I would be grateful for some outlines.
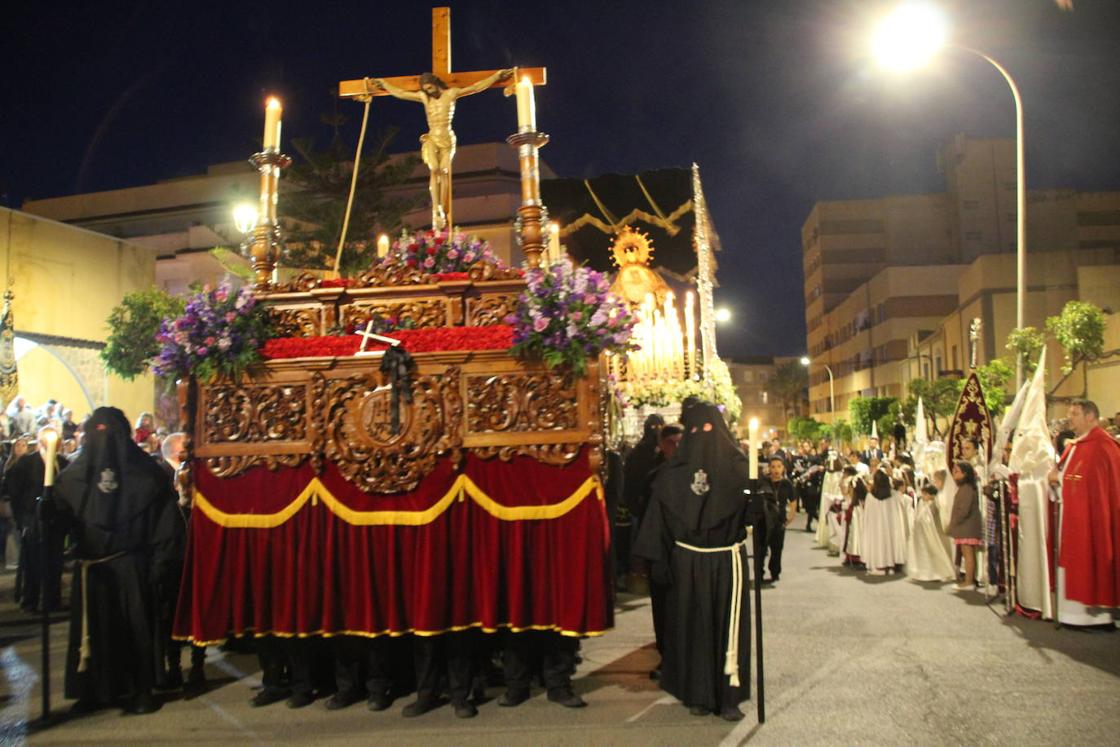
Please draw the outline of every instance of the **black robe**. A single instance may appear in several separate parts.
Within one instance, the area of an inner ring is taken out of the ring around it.
[[[10,502],[14,521],[20,536],[19,566],[14,593],[15,600],[26,608],[41,608],[41,597],[43,585],[42,548],[37,513],[38,498],[42,495],[45,475],[45,462],[39,452],[24,454],[10,466],[4,475],[2,492]],[[46,603],[53,610],[59,606],[63,560],[64,537],[58,532],[49,537],[48,560],[46,574]],[[56,474],[68,465],[64,457],[56,456]]]
[[[661,568],[664,578],[654,579],[668,584],[662,646],[661,687],[687,705],[718,711],[735,707],[749,695],[750,647],[749,567],[745,545],[739,549],[743,569],[738,629],[729,631],[733,583],[732,553],[728,551],[702,553],[679,546],[678,542],[702,548],[728,547],[745,540],[749,505],[744,491],[748,486],[747,459],[736,446],[716,408],[702,403],[687,410],[684,417],[685,435],[673,458],[660,468],[636,543],[635,554],[650,560],[656,573]],[[732,686],[724,668],[729,634],[738,636],[738,686]]]
[[[128,422],[116,408],[98,408],[86,425],[86,445],[81,456],[61,473],[55,491],[58,524],[70,530],[78,561],[72,587],[70,642],[66,663],[65,694],[68,698],[109,704],[124,696],[146,695],[153,688],[164,657],[160,618],[178,581],[174,576],[182,556],[185,530],[172,483],[156,461],[132,442]],[[80,671],[83,611],[87,611],[91,651],[84,670]],[[101,561],[87,566],[88,590],[82,590],[83,561]]]

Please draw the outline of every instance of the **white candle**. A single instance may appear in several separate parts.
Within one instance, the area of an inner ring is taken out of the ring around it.
[[[758,439],[759,433],[759,422],[757,418],[753,417],[748,421],[749,437],[749,478],[753,480],[758,480],[759,459],[758,454],[759,443]]]
[[[560,242],[560,225],[556,222],[549,222],[549,234],[548,259],[550,264],[554,264],[560,261],[562,252]]]
[[[390,244],[389,236],[383,233],[379,235],[377,242],[377,256],[382,259],[388,255]]]
[[[518,126],[519,132],[532,132],[536,130],[535,104],[533,86],[529,78],[526,76],[521,78],[516,87],[516,95]]]
[[[696,313],[693,309],[694,299],[691,290],[684,294],[684,333],[689,341],[685,345],[685,353],[688,357],[689,369],[689,379],[697,379],[697,326]]]
[[[263,148],[265,151],[272,150],[279,150],[281,126],[282,105],[279,99],[275,97],[270,97],[267,101],[265,123],[263,141]]]
[[[45,430],[42,436],[43,444],[45,447],[45,453],[43,457],[45,465],[44,483],[44,487],[53,486],[56,469],[56,458],[58,439],[58,434],[53,430]]]

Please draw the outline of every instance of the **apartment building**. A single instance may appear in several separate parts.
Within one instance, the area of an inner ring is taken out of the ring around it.
[[[911,378],[944,375],[967,368],[967,328],[974,314],[985,320],[988,359],[1003,354],[995,349],[1014,325],[1016,231],[1014,143],[1009,140],[972,140],[961,136],[938,153],[938,165],[946,180],[945,193],[887,196],[876,199],[821,202],[814,206],[802,229],[803,260],[808,352],[811,358],[810,413],[828,422],[846,416],[848,400],[858,396],[902,396]],[[1047,190],[1028,194],[1028,297],[1026,323],[1036,326],[1077,293],[1076,268],[1109,266],[1120,249],[1120,193]],[[935,355],[919,345],[941,328],[955,330],[963,324],[964,333],[947,332]],[[835,408],[832,412],[828,370],[834,379]],[[953,314],[960,314],[956,324],[945,322]]]

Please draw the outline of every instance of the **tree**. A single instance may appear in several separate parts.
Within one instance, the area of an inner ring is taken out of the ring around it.
[[[312,140],[293,140],[293,146],[300,159],[287,171],[286,178],[293,188],[285,194],[284,212],[293,222],[286,227],[288,245],[285,262],[288,266],[315,269],[332,269],[349,198],[353,168],[353,156],[336,133],[326,150],[316,150]],[[386,150],[396,135],[396,130],[390,130],[381,135],[373,151],[362,156],[340,269],[344,276],[357,275],[376,263],[376,234],[381,233],[395,234],[402,228],[404,215],[417,206],[426,195],[403,197],[392,192],[405,183],[419,162],[415,156],[392,159]]]
[[[912,380],[909,387],[910,393],[899,409],[906,423],[914,423],[917,403],[919,396],[923,401],[923,407],[926,415],[928,430],[932,437],[940,440],[944,434],[938,425],[938,419],[950,418],[954,413],[960,393],[960,383],[954,379],[942,378],[931,382],[923,379]]]
[[[831,439],[835,447],[839,450],[843,444],[851,443],[854,434],[851,425],[843,419],[839,419],[830,424],[823,425],[819,436]]]
[[[110,333],[105,346],[99,354],[107,369],[125,379],[131,380],[147,371],[149,362],[158,352],[159,346],[156,341],[156,335],[163,319],[182,315],[185,305],[183,300],[170,295],[164,291],[153,287],[147,290],[126,294],[119,305],[113,308],[107,320]]]
[[[799,441],[808,440],[815,442],[822,437],[825,425],[811,417],[803,417],[799,416],[791,419],[787,425],[787,432],[793,437]]]
[[[1045,336],[1043,332],[1034,327],[1029,326],[1021,329],[1013,329],[1008,336],[1006,347],[1013,355],[1022,361],[1024,377],[1025,380],[1032,376],[1037,365],[1040,353],[1045,341]]]
[[[808,381],[808,369],[798,361],[788,361],[777,366],[770,383],[773,391],[782,403],[783,411],[787,416],[797,414],[801,402],[807,397]]]
[[[1050,317],[1046,320],[1046,329],[1057,341],[1065,351],[1065,364],[1062,370],[1068,376],[1078,364],[1099,359],[1104,351],[1104,340],[1105,318],[1103,310],[1091,303],[1079,301],[1070,301],[1063,308],[1059,315]]]
[[[996,359],[975,369],[983,392],[985,403],[990,413],[994,417],[1001,415],[1004,411],[1008,403],[1009,395],[1007,388],[1008,382],[1014,379],[1015,373],[1013,365],[1002,359]],[[956,382],[958,399],[963,390],[964,380]]]
[[[884,424],[888,433],[897,418],[897,407],[893,420],[890,416],[892,405],[898,401],[896,397],[856,397],[849,402],[849,413],[853,428],[857,433],[868,434],[872,433],[872,425],[873,421],[883,436]]]

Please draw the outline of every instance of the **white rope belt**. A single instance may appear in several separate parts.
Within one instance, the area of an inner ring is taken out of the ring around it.
[[[123,551],[102,558],[89,560],[78,560],[80,570],[81,598],[82,607],[81,614],[81,639],[77,672],[85,672],[92,654],[89,629],[88,582],[89,570],[92,566],[108,562],[121,557],[127,554]]]
[[[732,556],[732,584],[727,647],[725,655],[724,674],[729,676],[730,687],[740,687],[738,658],[739,650],[739,630],[744,576],[741,550],[747,540],[745,539],[730,546],[707,548],[693,546],[678,540],[675,545],[694,552],[707,553],[730,552]]]

